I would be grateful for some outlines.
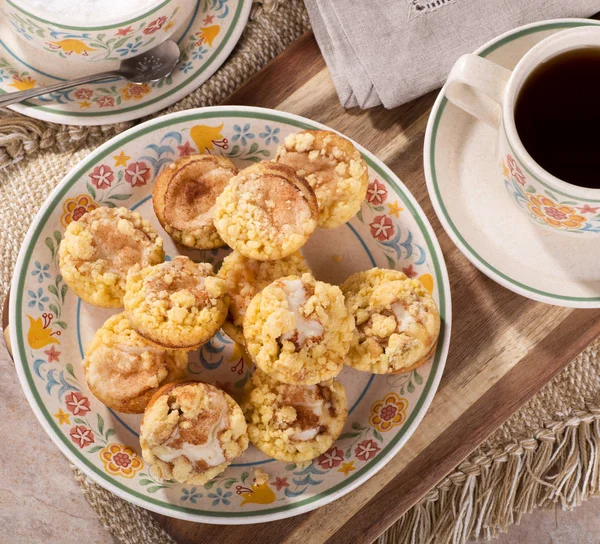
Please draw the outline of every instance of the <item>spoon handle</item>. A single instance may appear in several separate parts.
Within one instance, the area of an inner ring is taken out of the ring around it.
[[[86,76],[77,79],[61,82],[46,86],[18,92],[13,92],[0,96],[0,107],[7,106],[16,103],[41,95],[51,92],[63,90],[77,85],[94,82],[100,80],[115,77],[120,77],[119,71],[109,71],[105,72]]]

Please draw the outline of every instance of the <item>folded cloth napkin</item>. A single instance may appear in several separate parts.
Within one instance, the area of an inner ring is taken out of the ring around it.
[[[361,0],[305,0],[315,36],[330,71],[342,104],[345,108],[356,107],[367,108],[382,104],[387,108],[395,107],[442,85],[454,62],[460,55],[472,51],[490,39],[518,26],[536,21],[565,17],[589,17],[600,10],[600,0]]]

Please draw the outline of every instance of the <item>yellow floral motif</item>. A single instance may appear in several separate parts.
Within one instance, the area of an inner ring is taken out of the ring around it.
[[[243,498],[243,501],[239,504],[242,506],[249,503],[262,504],[270,504],[276,500],[276,496],[273,490],[269,486],[266,482],[260,485],[255,484],[251,485],[251,491],[244,492],[240,494]]]
[[[215,127],[204,125],[197,125],[191,128],[190,135],[198,149],[199,153],[205,153],[209,150],[214,150],[214,143],[222,140],[224,136],[220,133],[224,125],[223,123],[217,127]]]
[[[63,212],[61,218],[61,224],[65,227],[71,222],[80,219],[84,214],[97,208],[98,204],[93,201],[89,195],[81,194],[75,197],[65,200],[63,204]]]
[[[109,444],[99,452],[100,457],[104,465],[104,469],[111,475],[120,476],[127,478],[131,478],[142,468],[144,464],[142,460],[132,448],[115,443]]]
[[[30,76],[24,78],[13,73],[13,82],[8,85],[13,87],[20,91],[29,90],[34,88],[37,80],[33,80]]]
[[[347,462],[349,463],[343,462],[342,464],[338,471],[342,473],[346,476],[352,471],[356,470],[356,469],[354,465],[354,461]]]
[[[391,215],[396,216],[394,217],[399,217],[400,212],[403,211],[403,208],[399,206],[400,205],[396,202],[391,202],[393,203],[388,203],[389,213]]]
[[[506,164],[505,160],[503,159],[501,162],[501,167],[504,178],[509,179],[510,179],[510,170]]]
[[[427,273],[418,277],[418,279],[430,294],[434,293],[433,292],[434,282],[432,275],[428,273]]]
[[[53,49],[62,50],[65,54],[69,55],[73,53],[77,55],[88,56],[91,51],[97,50],[88,46],[83,42],[79,40],[75,39],[64,39],[58,41],[52,42],[48,42],[49,47]]]
[[[573,207],[556,203],[548,197],[542,195],[527,193],[528,205],[529,210],[532,214],[545,222],[545,223],[554,228],[577,229],[581,228],[586,222],[586,218],[578,213]]]
[[[214,39],[216,38],[220,31],[220,25],[213,25],[206,27],[201,27],[199,32],[194,35],[198,38],[198,43],[201,44],[203,43],[209,45],[207,46],[212,47]]]
[[[176,23],[172,20],[171,20],[164,26],[162,30],[165,32],[166,32],[172,28],[175,24]]]
[[[31,316],[27,315],[30,323],[30,327],[28,332],[27,339],[29,346],[33,349],[40,349],[50,344],[60,344],[60,342],[53,334],[59,335],[60,331],[55,332],[49,327],[52,317],[50,313],[48,318],[44,313],[43,322],[41,317],[35,319]]]
[[[79,102],[80,109],[87,108],[88,108],[92,105],[91,104],[89,101],[85,100]]]
[[[129,99],[140,100],[147,94],[151,92],[151,87],[146,83],[142,84],[138,84],[128,83],[125,87],[120,90],[120,92],[124,100],[131,100]]]
[[[61,408],[55,415],[54,413],[54,417],[56,417],[60,425],[65,424],[70,425],[69,413],[65,412]]]
[[[126,167],[128,162],[131,158],[130,156],[125,155],[124,151],[121,151],[119,155],[116,155],[112,157],[115,161],[115,162],[114,166],[116,167],[121,166]]]
[[[408,403],[407,399],[400,397],[394,392],[390,392],[383,400],[375,402],[371,407],[371,414],[369,420],[369,424],[373,426],[381,432],[386,432],[397,426],[401,425],[406,419],[406,411],[408,407]]]

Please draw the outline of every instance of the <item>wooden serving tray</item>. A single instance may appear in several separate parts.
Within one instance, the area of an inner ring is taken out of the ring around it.
[[[426,416],[410,440],[388,465],[366,483],[341,499],[307,514],[275,522],[241,526],[228,526],[191,523],[153,514],[179,544],[204,543],[316,544],[324,542],[369,543],[374,540],[458,464],[512,414],[600,334],[600,310],[576,310],[545,305],[519,296],[498,285],[476,270],[450,241],[437,219],[427,194],[422,165],[423,140],[428,116],[437,91],[390,111],[381,107],[363,111],[357,109],[345,111],[340,105],[330,76],[312,34],[308,33],[265,68],[229,99],[228,103],[274,108],[301,115],[333,127],[361,144],[380,158],[399,176],[419,202],[432,223],[444,253],[450,277],[453,299],[452,343],[445,371],[438,391]]]

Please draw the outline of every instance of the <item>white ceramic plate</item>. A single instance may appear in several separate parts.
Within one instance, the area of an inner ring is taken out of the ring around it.
[[[182,53],[181,61],[170,76],[157,83],[136,86],[121,79],[107,80],[49,94],[8,107],[22,114],[46,121],[66,124],[95,125],[123,122],[152,114],[176,102],[192,92],[208,79],[226,60],[242,34],[252,5],[252,0],[189,0],[196,3],[192,15],[187,21],[175,22],[182,26],[172,37],[177,41]],[[56,54],[35,48],[13,33],[7,21],[0,17],[0,94],[38,87],[90,74],[118,68],[119,61],[87,62],[79,60],[74,53],[63,59],[57,59]],[[36,32],[35,21],[31,21],[30,27],[24,27],[23,37]],[[121,47],[124,51],[135,45],[126,43]],[[115,30],[115,35],[119,37],[119,32],[127,32],[125,28]],[[158,27],[156,32],[161,33],[163,29]]]
[[[347,493],[377,472],[395,455],[417,427],[433,397],[443,371],[450,339],[451,305],[449,286],[443,257],[428,220],[412,196],[390,170],[366,150],[359,147],[369,166],[370,183],[368,196],[358,217],[336,230],[318,230],[302,251],[317,278],[340,284],[349,274],[378,265],[405,271],[409,276],[420,278],[437,300],[443,322],[435,357],[417,370],[398,376],[375,376],[345,368],[340,377],[348,393],[350,413],[344,432],[329,451],[304,468],[271,460],[252,447],[220,476],[202,487],[155,481],[141,459],[138,440],[140,416],[128,416],[111,411],[95,399],[86,386],[80,363],[84,347],[111,312],[82,303],[64,284],[57,268],[56,252],[66,224],[94,205],[124,205],[136,210],[153,223],[163,237],[168,257],[178,252],[154,216],[151,201],[152,182],[161,168],[182,154],[199,151],[226,155],[241,167],[252,161],[271,158],[287,134],[308,128],[327,128],[307,119],[272,110],[231,106],[188,111],[166,116],[131,129],[99,148],[71,171],[49,197],[32,224],[17,261],[10,305],[11,339],[20,380],[33,409],[45,430],[69,459],[96,482],[125,499],[165,515],[209,523],[253,523],[297,515],[327,503]],[[236,396],[252,372],[248,362],[222,332],[189,359],[189,376],[222,386]],[[190,253],[194,258],[218,264],[227,253],[226,249]],[[258,487],[253,481],[253,470],[259,466],[270,475],[267,483]]]
[[[516,208],[499,175],[495,157],[496,136],[493,130],[448,102],[442,90],[435,103],[427,126],[424,151],[424,166],[429,194],[437,214],[447,233],[463,254],[481,271],[496,282],[517,293],[535,300],[561,306],[588,308],[600,308],[600,274],[597,269],[600,258],[600,245],[597,241],[574,234],[556,232],[537,225]],[[537,43],[552,34],[568,28],[586,25],[600,25],[598,21],[582,19],[566,19],[535,23],[508,32],[482,46],[475,52],[511,70],[526,52]],[[547,196],[557,202],[553,194]]]

